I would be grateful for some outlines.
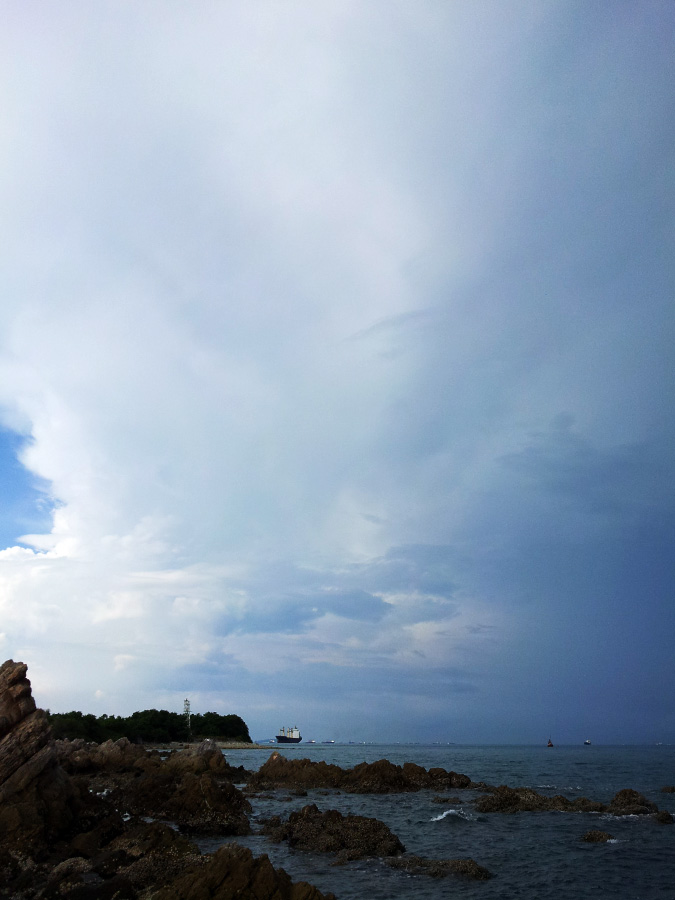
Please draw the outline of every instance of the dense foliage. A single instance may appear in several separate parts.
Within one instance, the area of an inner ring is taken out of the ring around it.
[[[99,743],[109,739],[116,740],[124,736],[134,742],[165,743],[175,741],[200,740],[206,738],[227,741],[251,742],[247,725],[238,715],[222,715],[212,712],[191,715],[189,732],[185,715],[164,710],[151,709],[133,713],[128,717],[102,715],[98,717],[77,711],[52,714],[48,712],[48,718],[56,739],[74,739],[81,738],[87,741]]]

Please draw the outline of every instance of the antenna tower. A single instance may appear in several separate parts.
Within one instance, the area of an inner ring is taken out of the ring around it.
[[[190,701],[186,698],[184,702],[184,713],[186,720],[188,735],[189,739],[191,739],[191,726],[190,719],[191,715],[190,708]]]

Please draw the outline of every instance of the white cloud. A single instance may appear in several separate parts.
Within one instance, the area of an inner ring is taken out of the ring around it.
[[[666,433],[669,343],[662,295],[658,222],[643,247],[626,228],[656,208],[650,197],[662,195],[658,137],[663,105],[659,57],[645,52],[642,63],[606,52],[604,29],[572,24],[575,52],[564,55],[565,5],[502,5],[195,3],[187,10],[74,3],[39,19],[14,6],[0,51],[8,109],[0,143],[0,182],[4,211],[0,245],[7,282],[0,311],[0,419],[32,439],[22,452],[25,467],[48,482],[56,505],[51,534],[23,536],[24,547],[0,548],[0,619],[8,652],[26,651],[51,702],[86,681],[100,702],[155,705],[179,666],[212,697],[229,664],[266,673],[322,664],[423,669],[460,664],[480,673],[497,629],[508,655],[518,615],[504,610],[520,590],[514,547],[530,573],[536,535],[551,534],[562,519],[546,490],[546,472],[538,468],[527,488],[502,459],[532,449],[562,413],[609,472],[615,445]],[[363,619],[337,613],[327,599],[359,587],[388,606]],[[440,574],[410,549],[452,547],[452,557]],[[378,582],[391,547],[404,547],[393,585]],[[543,64],[552,46],[570,68],[562,81]],[[599,539],[598,527],[582,515],[568,519],[580,535]],[[601,210],[621,201],[636,215],[605,215]],[[624,272],[625,245],[634,249],[637,269]]]

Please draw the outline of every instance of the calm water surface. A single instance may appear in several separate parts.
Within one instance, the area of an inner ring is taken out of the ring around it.
[[[344,900],[394,898],[425,900],[454,897],[465,900],[507,898],[574,900],[588,897],[675,900],[675,825],[659,825],[650,818],[557,813],[477,814],[472,803],[475,791],[451,791],[461,802],[441,804],[433,801],[433,792],[387,795],[358,795],[309,792],[307,798],[290,797],[287,791],[275,791],[273,799],[254,799],[252,822],[274,815],[285,816],[312,801],[321,809],[338,808],[341,812],[375,817],[385,822],[411,853],[433,859],[471,857],[491,871],[495,878],[486,882],[465,881],[451,876],[439,880],[400,873],[373,859],[333,867],[333,858],[291,850],[257,835],[237,840],[258,854],[266,853],[275,865],[284,867],[295,880],[306,880]],[[439,745],[299,745],[263,750],[226,751],[228,763],[256,770],[275,749],[287,757],[321,760],[347,768],[385,758],[399,765],[410,761],[428,768],[439,766],[469,775],[475,781],[531,787],[545,795],[562,794],[572,799],[581,795],[607,803],[622,787],[636,788],[659,806],[675,814],[675,794],[661,793],[662,786],[675,784],[675,746],[636,747],[566,746],[547,747]],[[593,827],[614,834],[614,843],[586,844],[578,839]],[[205,840],[202,849],[213,850],[218,845]]]

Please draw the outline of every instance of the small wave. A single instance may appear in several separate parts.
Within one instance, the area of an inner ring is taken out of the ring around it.
[[[431,821],[439,821],[449,816],[453,816],[469,821],[475,817],[461,809],[449,809],[437,816],[432,818]]]

